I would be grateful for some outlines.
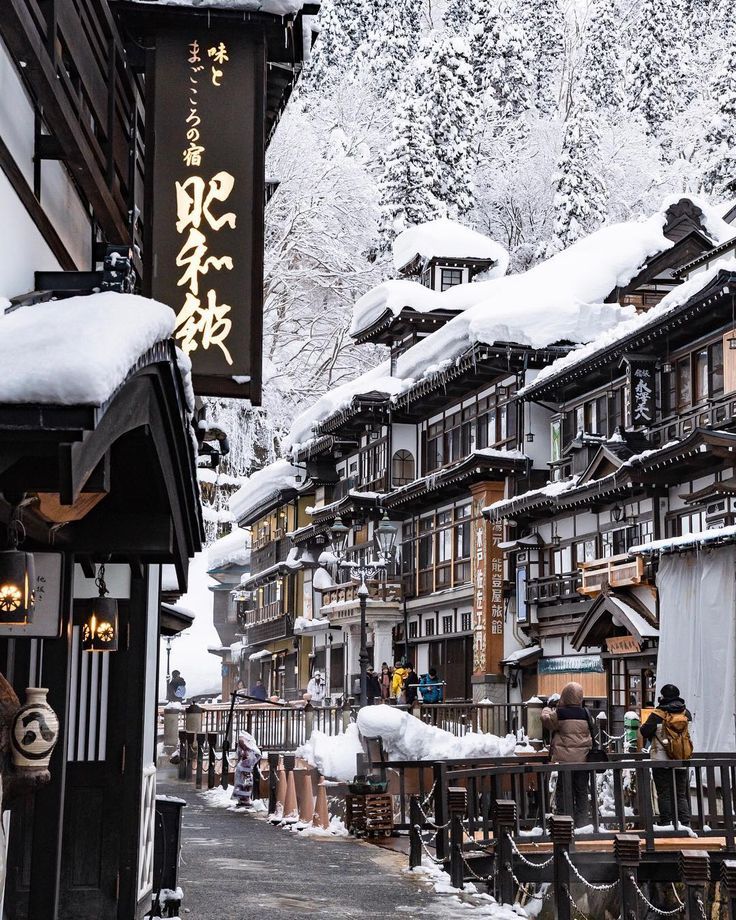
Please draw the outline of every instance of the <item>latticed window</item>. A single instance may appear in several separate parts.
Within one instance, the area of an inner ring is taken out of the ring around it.
[[[415,463],[414,458],[411,452],[407,450],[402,449],[394,452],[392,463],[392,482],[394,486],[400,486],[405,485],[411,482],[415,479]]]

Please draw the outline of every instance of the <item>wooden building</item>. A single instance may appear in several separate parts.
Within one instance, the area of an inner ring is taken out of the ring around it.
[[[0,317],[4,347],[16,346],[16,361],[4,368],[0,389],[0,543],[3,548],[20,514],[26,550],[38,560],[39,620],[29,625],[0,627],[0,670],[22,699],[25,687],[44,686],[61,727],[50,765],[50,782],[27,794],[7,759],[2,762],[9,830],[3,913],[8,918],[141,918],[150,911],[153,874],[156,714],[159,635],[182,627],[170,610],[161,622],[161,567],[174,565],[176,585],[167,584],[168,596],[186,591],[188,558],[201,548],[202,521],[197,482],[191,374],[174,345],[188,346],[181,316],[133,293],[154,291],[154,216],[166,212],[162,185],[153,182],[154,155],[171,142],[162,123],[156,132],[154,88],[168,34],[222,28],[253,50],[254,72],[247,85],[251,153],[248,192],[238,203],[251,215],[250,234],[239,250],[249,273],[250,294],[238,298],[253,344],[251,382],[224,389],[257,400],[260,392],[259,323],[265,149],[297,77],[311,37],[302,3],[281,15],[234,2],[225,10],[94,0],[8,0],[0,6],[0,190],[6,229],[0,260]],[[117,607],[117,651],[86,651],[89,601],[97,596],[102,564],[105,584]],[[200,393],[215,391],[218,376],[195,366]],[[222,100],[231,131],[235,98],[243,119],[243,95]],[[205,351],[189,350],[197,365]]]

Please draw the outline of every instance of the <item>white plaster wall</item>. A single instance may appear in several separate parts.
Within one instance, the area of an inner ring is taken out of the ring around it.
[[[534,403],[526,402],[524,408],[522,451],[531,458],[535,469],[547,469],[551,458],[551,440],[550,421],[553,413]],[[526,434],[529,430],[534,433],[534,442],[526,442]]]
[[[28,183],[32,186],[33,180],[34,130],[34,112],[32,104],[24,88],[19,75],[4,44],[0,40],[0,135],[12,154]]]
[[[427,672],[429,667],[429,648],[427,643],[422,644],[414,647],[416,660],[413,662],[416,670],[420,675]]]
[[[130,567],[126,564],[107,564],[105,568],[105,581],[110,595],[119,598],[130,598]],[[75,599],[95,598],[99,593],[93,578],[87,578],[84,574],[80,565],[75,564],[73,594]]]
[[[0,170],[0,212],[3,225],[7,230],[2,235],[2,246],[0,246],[0,297],[10,297],[34,290],[34,270],[57,270],[61,267],[11,186],[4,173]]]
[[[408,450],[417,458],[417,426],[408,424],[392,424],[392,448],[393,452],[403,449]]]
[[[157,674],[159,638],[160,590],[160,565],[148,565],[148,584],[146,617],[146,663],[145,667],[143,752],[142,763],[144,767],[154,763],[156,759],[155,748],[156,731],[154,721],[156,717],[157,695]]]
[[[44,161],[41,178],[41,203],[59,235],[80,269],[85,270],[91,268],[92,252],[91,223],[79,197],[70,180],[66,169],[60,161]]]
[[[596,533],[598,529],[598,515],[588,512],[576,516],[575,523],[575,531],[576,535],[584,535]]]

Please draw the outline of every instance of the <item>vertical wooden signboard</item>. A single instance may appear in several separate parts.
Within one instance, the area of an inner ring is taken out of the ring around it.
[[[494,482],[477,484],[471,488],[473,507],[472,573],[473,577],[473,672],[475,676],[500,673],[503,669],[500,663],[504,656],[503,562],[503,551],[498,548],[503,539],[503,524],[491,523],[483,518],[481,509],[503,498],[503,484]]]
[[[260,398],[263,253],[265,79],[265,44],[246,31],[221,22],[203,23],[196,21],[190,27],[178,26],[156,36],[154,104],[153,215],[150,264],[152,297],[169,305],[177,312],[175,340],[193,364],[195,391],[204,395],[243,395],[256,401]]]

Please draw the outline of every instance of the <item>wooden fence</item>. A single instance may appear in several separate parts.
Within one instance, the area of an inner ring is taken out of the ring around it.
[[[598,898],[604,892],[617,903],[613,907],[626,919],[657,915],[683,916],[689,920],[709,918],[710,880],[722,882],[720,899],[730,912],[719,915],[736,920],[736,754],[703,754],[688,762],[654,761],[642,756],[615,755],[605,765],[535,763],[531,762],[476,765],[434,764],[432,789],[424,796],[419,792],[410,796],[410,865],[418,866],[424,856],[448,869],[455,888],[468,881],[485,883],[501,902],[513,902],[517,895],[541,901],[554,899],[555,917],[566,920],[581,913],[572,894],[582,888]],[[674,790],[676,770],[688,770],[691,813],[689,823],[677,811],[676,795],[673,827],[657,825],[653,779],[665,772]],[[682,900],[673,888],[678,905],[651,904],[652,893],[639,885],[652,882],[683,882]],[[572,812],[573,786],[582,782],[590,806],[589,825],[576,829]],[[699,839],[680,849],[692,834]]]
[[[292,751],[305,742],[315,729],[332,736],[343,733],[348,725],[356,720],[359,708],[351,697],[340,706],[325,707],[260,704],[234,706],[228,742],[230,751],[236,747],[238,734],[244,730],[250,732],[264,751]],[[439,727],[457,736],[473,732],[490,733],[503,736],[527,728],[527,704],[496,705],[440,703],[436,704],[417,704],[411,708],[412,714],[426,723]],[[229,704],[200,704],[201,723],[188,727],[196,733],[216,734],[222,743],[227,726],[230,708]],[[178,731],[187,730],[186,712],[183,708],[178,714]],[[165,709],[159,709],[160,724],[163,729]]]

